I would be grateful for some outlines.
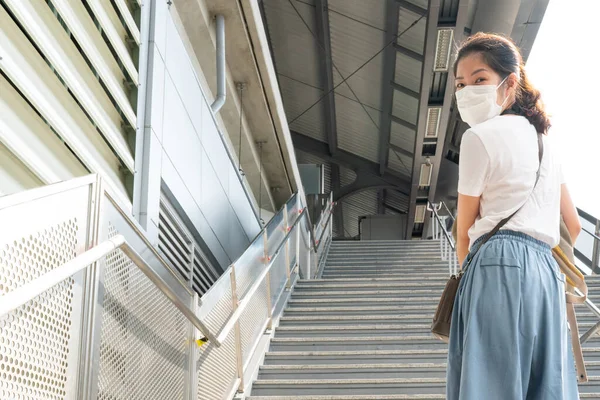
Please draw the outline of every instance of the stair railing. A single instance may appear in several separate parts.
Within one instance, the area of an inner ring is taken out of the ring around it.
[[[244,377],[262,335],[272,327],[273,313],[283,293],[291,288],[298,277],[313,279],[331,240],[332,196],[314,227],[299,195],[294,195],[261,231],[246,250],[225,272],[202,298],[195,294],[148,240],[140,227],[96,175],[86,177],[0,198],[0,225],[11,229],[0,229],[0,337],[6,338],[0,345],[0,355],[9,382],[4,393],[10,398],[29,392],[35,397],[45,397],[37,388],[48,386],[16,376],[28,368],[27,360],[40,361],[36,376],[52,378],[51,382],[62,382],[56,390],[64,390],[64,398],[168,398],[176,390],[186,399],[230,398],[234,393],[244,389]],[[43,342],[41,347],[29,338],[38,338]]]
[[[456,253],[456,245],[451,235],[448,231],[442,219],[439,214],[442,204],[438,204],[428,203],[427,209],[431,212],[431,225],[433,233],[431,238],[434,240],[438,240],[440,244],[440,253],[442,260],[448,262],[449,275],[454,275],[458,274],[459,263]]]

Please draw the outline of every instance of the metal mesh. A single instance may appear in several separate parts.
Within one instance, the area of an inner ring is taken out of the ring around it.
[[[183,399],[185,391],[189,325],[185,317],[170,302],[162,293],[119,249],[107,255],[105,271],[105,296],[103,304],[103,315],[100,351],[99,400],[112,400]],[[109,224],[109,236],[113,237],[117,233],[113,226]]]
[[[233,329],[227,339],[219,348],[210,342],[199,349],[196,365],[198,373],[198,381],[197,400],[225,400],[226,396],[230,394],[234,387],[237,377],[237,365],[235,347],[235,337]]]
[[[285,262],[285,252],[283,248],[276,257],[273,265],[270,271],[271,297],[271,301],[272,307],[275,307],[277,301],[281,293],[285,288],[287,277]]]
[[[70,395],[67,390],[69,350],[72,346],[72,341],[78,339],[72,336],[73,314],[73,290],[74,280],[69,278],[16,310],[0,318],[0,398],[32,400],[45,399],[63,399]],[[78,223],[76,218],[0,247],[0,296],[10,292],[39,277],[74,258],[76,254]]]
[[[253,297],[241,316],[239,321],[242,345],[243,363],[247,363],[249,359],[252,355],[251,352],[262,334],[268,317],[267,308],[267,299],[266,280],[264,280],[262,285],[258,288]]]

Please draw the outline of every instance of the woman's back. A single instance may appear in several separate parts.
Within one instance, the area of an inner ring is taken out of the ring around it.
[[[480,196],[480,214],[469,231],[471,243],[492,230],[501,220],[525,205],[503,228],[524,233],[553,246],[559,243],[560,186],[562,182],[561,167],[549,140],[544,136],[544,150],[539,181],[532,195],[531,192],[534,186],[539,163],[538,142],[535,128],[525,117],[511,115],[501,115],[474,126],[465,133],[462,140],[458,193],[470,196]]]

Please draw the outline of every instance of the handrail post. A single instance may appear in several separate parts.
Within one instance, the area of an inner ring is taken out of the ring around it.
[[[300,266],[300,248],[301,244],[300,237],[301,233],[300,224],[297,224],[295,230],[296,228],[296,238],[295,236],[296,244],[296,253],[295,255],[296,257],[297,275],[301,275]],[[297,217],[300,218],[301,216]]]
[[[272,316],[271,287],[270,270],[266,276],[265,280],[267,296],[268,319],[267,326],[267,330],[272,330]],[[265,228],[263,235],[264,250],[263,255],[263,260],[265,268],[268,268],[269,263],[268,242],[268,236],[267,231]]]
[[[243,357],[241,338],[240,324],[239,319],[235,322],[234,330],[235,340],[236,357],[237,361],[237,373],[240,383],[238,388],[238,392],[243,392],[244,384]],[[230,276],[232,296],[232,303],[233,313],[238,309],[239,303],[237,291],[237,286],[235,270],[235,265],[232,264]]]
[[[593,273],[599,273],[600,271],[600,241],[596,240],[593,241],[592,262],[592,268],[591,268]],[[595,230],[595,234],[596,236],[600,236],[600,221],[596,221]]]
[[[285,244],[285,254],[286,276],[286,289],[290,290],[291,286],[291,277],[290,254],[290,250],[289,246],[290,240],[288,237]],[[285,230],[285,235],[290,231],[288,212],[286,204],[283,209],[284,224]]]

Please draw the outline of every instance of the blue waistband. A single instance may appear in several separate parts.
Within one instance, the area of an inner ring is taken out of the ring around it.
[[[487,243],[494,241],[501,240],[513,240],[522,242],[528,246],[532,246],[540,250],[545,251],[551,250],[551,246],[544,242],[534,238],[531,236],[524,233],[510,230],[501,230],[491,237]],[[483,240],[485,235],[476,240],[473,244],[471,251],[478,248]]]

